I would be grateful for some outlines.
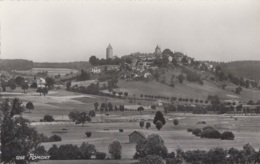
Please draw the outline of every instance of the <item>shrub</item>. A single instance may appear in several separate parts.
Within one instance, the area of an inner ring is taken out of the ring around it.
[[[163,157],[161,157],[157,155],[148,155],[145,157],[140,159],[139,162],[141,164],[164,164],[164,162],[162,158]]]
[[[96,152],[96,159],[104,160],[106,156],[106,153],[102,152]]]
[[[206,124],[206,122],[204,121],[201,121],[197,122],[197,124]]]
[[[123,129],[119,129],[119,132],[124,132],[124,130]]]
[[[230,131],[226,131],[221,134],[221,139],[224,140],[233,140],[235,138],[234,134]]]
[[[146,125],[146,129],[149,129],[151,127],[151,123],[149,122],[147,122]]]
[[[193,129],[192,128],[188,128],[187,131],[188,132],[193,132]]]
[[[91,137],[92,134],[93,133],[88,131],[85,133],[87,137]]]
[[[142,129],[144,126],[144,121],[141,121],[139,124]]]
[[[151,105],[151,109],[154,109],[155,111],[156,107],[155,105]]]
[[[108,150],[109,148],[109,152],[111,155],[111,159],[121,159],[122,149],[121,143],[117,140],[115,140],[109,145]]]
[[[55,134],[49,138],[49,142],[54,142],[63,140],[61,138],[61,137]]]
[[[54,118],[50,115],[45,115],[43,119],[44,121],[49,122],[53,122],[54,120]]]
[[[215,129],[211,126],[207,126],[202,129],[204,130],[208,130],[209,129],[213,130]]]
[[[174,118],[173,123],[175,126],[179,124],[179,122],[176,118],[175,120]]]
[[[201,138],[217,138],[215,139],[221,138],[221,133],[218,131],[214,129],[205,129],[207,130],[203,130],[201,134]]]
[[[196,136],[200,136],[202,132],[201,129],[197,129],[199,128],[195,129],[192,131],[192,134]]]
[[[156,123],[156,127],[159,131],[162,127],[162,122],[158,120]]]

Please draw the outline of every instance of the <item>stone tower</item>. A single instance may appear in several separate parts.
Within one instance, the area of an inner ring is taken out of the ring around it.
[[[106,59],[111,58],[113,58],[113,49],[111,45],[109,44],[107,48],[106,49]]]
[[[157,45],[155,49],[154,55],[155,53],[157,55],[162,53],[161,50],[161,48]]]

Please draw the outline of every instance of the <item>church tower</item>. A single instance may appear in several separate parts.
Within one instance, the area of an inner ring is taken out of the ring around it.
[[[107,48],[106,49],[106,59],[111,58],[113,58],[113,49],[111,45],[109,44]]]
[[[154,54],[158,55],[162,53],[161,50],[161,48],[157,45],[155,49],[155,50]]]

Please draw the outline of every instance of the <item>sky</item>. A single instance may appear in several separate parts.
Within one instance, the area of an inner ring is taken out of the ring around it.
[[[106,48],[110,42],[113,49],[114,55],[121,56],[136,52],[153,53],[158,44],[162,50],[168,48],[173,51],[179,51],[198,60],[223,61],[250,60],[260,60],[260,0],[254,0],[152,0],[120,0],[116,1],[108,0],[61,0],[27,1],[0,1],[1,41],[1,53],[0,58],[7,59],[27,59],[36,62],[59,62],[88,61],[89,57],[94,55],[100,58],[105,58]]]

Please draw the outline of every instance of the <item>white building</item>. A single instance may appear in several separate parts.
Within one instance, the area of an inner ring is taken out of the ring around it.
[[[45,79],[44,78],[41,78],[37,79],[37,87],[40,88],[38,87],[43,88],[44,88],[46,83]]]
[[[95,67],[93,68],[92,68],[90,72],[93,73],[101,73],[101,69],[96,67]]]

